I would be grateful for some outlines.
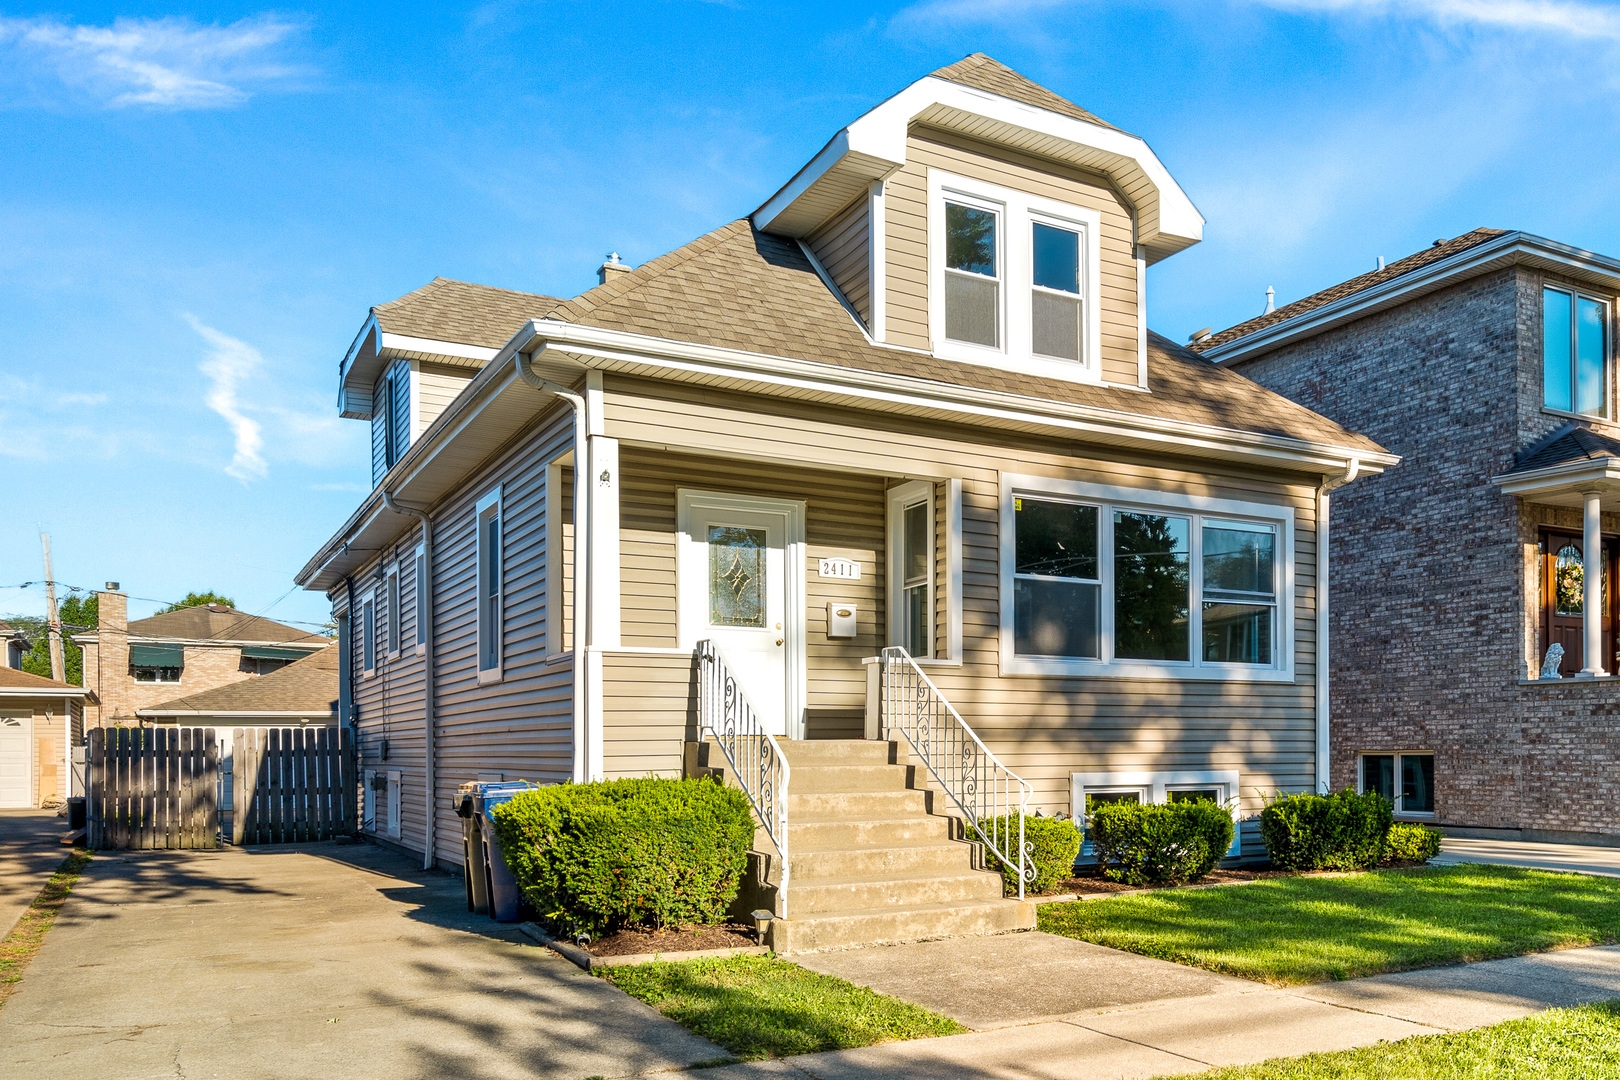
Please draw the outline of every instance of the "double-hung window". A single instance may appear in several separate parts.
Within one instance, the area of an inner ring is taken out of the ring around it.
[[[891,603],[891,643],[905,647],[911,656],[925,659],[933,655],[934,630],[933,619],[935,563],[933,485],[925,481],[911,481],[889,491],[889,522]]]
[[[1360,760],[1361,792],[1377,792],[1393,805],[1396,814],[1403,816],[1432,816],[1434,812],[1434,755],[1428,752],[1411,753],[1362,754]]]
[[[477,502],[475,516],[477,559],[477,647],[479,677],[482,682],[500,679],[503,662],[502,633],[503,609],[503,574],[501,512],[501,491],[497,489]]]
[[[1291,613],[1287,604],[1292,518],[1287,508],[1121,489],[1046,478],[1006,476],[1003,480],[1003,670],[1010,674],[1150,675],[1191,678],[1281,680],[1291,677]]]
[[[1609,306],[1604,301],[1570,289],[1548,286],[1543,289],[1544,337],[1544,406],[1550,410],[1602,417],[1609,416]]]
[[[929,170],[930,323],[935,352],[940,356],[1005,369],[1079,381],[1099,381],[1100,330],[1096,322],[1100,215],[1088,209],[969,179]]]

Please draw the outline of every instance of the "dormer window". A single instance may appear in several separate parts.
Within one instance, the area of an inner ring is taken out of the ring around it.
[[[1090,210],[930,169],[930,319],[935,355],[1009,370],[1079,381],[1099,381],[1100,328],[1095,324],[1099,215]]]

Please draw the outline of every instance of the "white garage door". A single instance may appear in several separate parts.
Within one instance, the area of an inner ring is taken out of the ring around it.
[[[32,805],[31,797],[29,739],[31,724],[30,719],[11,716],[0,716],[0,808],[28,807]]]

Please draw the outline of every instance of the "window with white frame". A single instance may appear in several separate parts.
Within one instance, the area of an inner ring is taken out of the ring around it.
[[[1197,678],[1287,678],[1291,672],[1291,613],[1287,605],[1292,517],[1286,508],[1121,489],[1044,478],[1005,477],[1002,485],[1003,671],[1014,674],[1164,675]]]
[[[1100,329],[1096,323],[1099,215],[1095,211],[932,170],[930,174],[931,328],[937,354],[955,359],[1081,381],[1099,380]]]
[[[389,568],[385,578],[385,610],[384,615],[386,639],[386,655],[391,659],[399,657],[401,649],[401,621],[402,611],[400,599],[400,587],[399,566],[395,564]]]
[[[502,666],[503,573],[501,515],[501,490],[497,488],[478,501],[475,513],[477,557],[477,644],[478,668],[481,679],[499,678]]]
[[[1600,417],[1609,416],[1608,305],[1604,300],[1567,288],[1548,286],[1543,289],[1544,341],[1544,406],[1551,410]]]
[[[414,621],[415,625],[414,642],[416,650],[419,654],[425,651],[430,603],[427,602],[428,577],[425,545],[419,545],[415,553],[414,566]]]
[[[1241,853],[1241,840],[1237,826],[1239,814],[1239,773],[1235,770],[1123,772],[1115,773],[1071,773],[1071,814],[1076,821],[1084,821],[1098,805],[1123,802],[1141,805],[1160,805],[1192,801],[1212,801],[1231,812],[1234,822],[1234,837],[1226,857],[1235,857]],[[1092,854],[1089,840],[1083,848],[1082,855]]]
[[[374,595],[368,594],[362,604],[362,671],[368,675],[374,672],[376,667],[376,603]]]
[[[1434,756],[1432,752],[1405,752],[1400,753],[1362,754],[1360,758],[1360,788],[1362,792],[1377,792],[1392,804],[1398,816],[1434,816]]]
[[[933,484],[926,481],[912,481],[893,488],[888,492],[890,610],[892,614],[890,639],[892,644],[904,647],[913,657],[928,658],[933,654],[934,630],[933,624],[935,559],[934,555]]]

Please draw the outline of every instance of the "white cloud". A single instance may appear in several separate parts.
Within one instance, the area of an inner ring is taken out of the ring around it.
[[[181,18],[145,19],[118,18],[109,26],[76,25],[47,18],[28,19],[0,18],[0,68],[11,67],[13,76],[49,72],[64,84],[83,91],[107,106],[183,109],[221,108],[243,103],[255,89],[288,84],[304,74],[303,69],[276,58],[288,41],[303,28],[300,24],[262,14],[227,25],[200,25]]]
[[[1620,11],[1607,4],[1582,3],[1577,0],[1257,0],[1264,5],[1283,10],[1379,14],[1428,20],[1444,25],[1468,25],[1492,27],[1517,31],[1552,31],[1575,37],[1620,41]]]
[[[210,345],[211,355],[198,368],[212,384],[204,399],[207,406],[223,418],[233,432],[235,453],[223,471],[244,483],[267,475],[268,466],[261,452],[263,444],[262,429],[258,421],[246,415],[238,395],[240,384],[264,363],[261,354],[251,346],[205,325],[193,316],[185,315],[192,328]]]

